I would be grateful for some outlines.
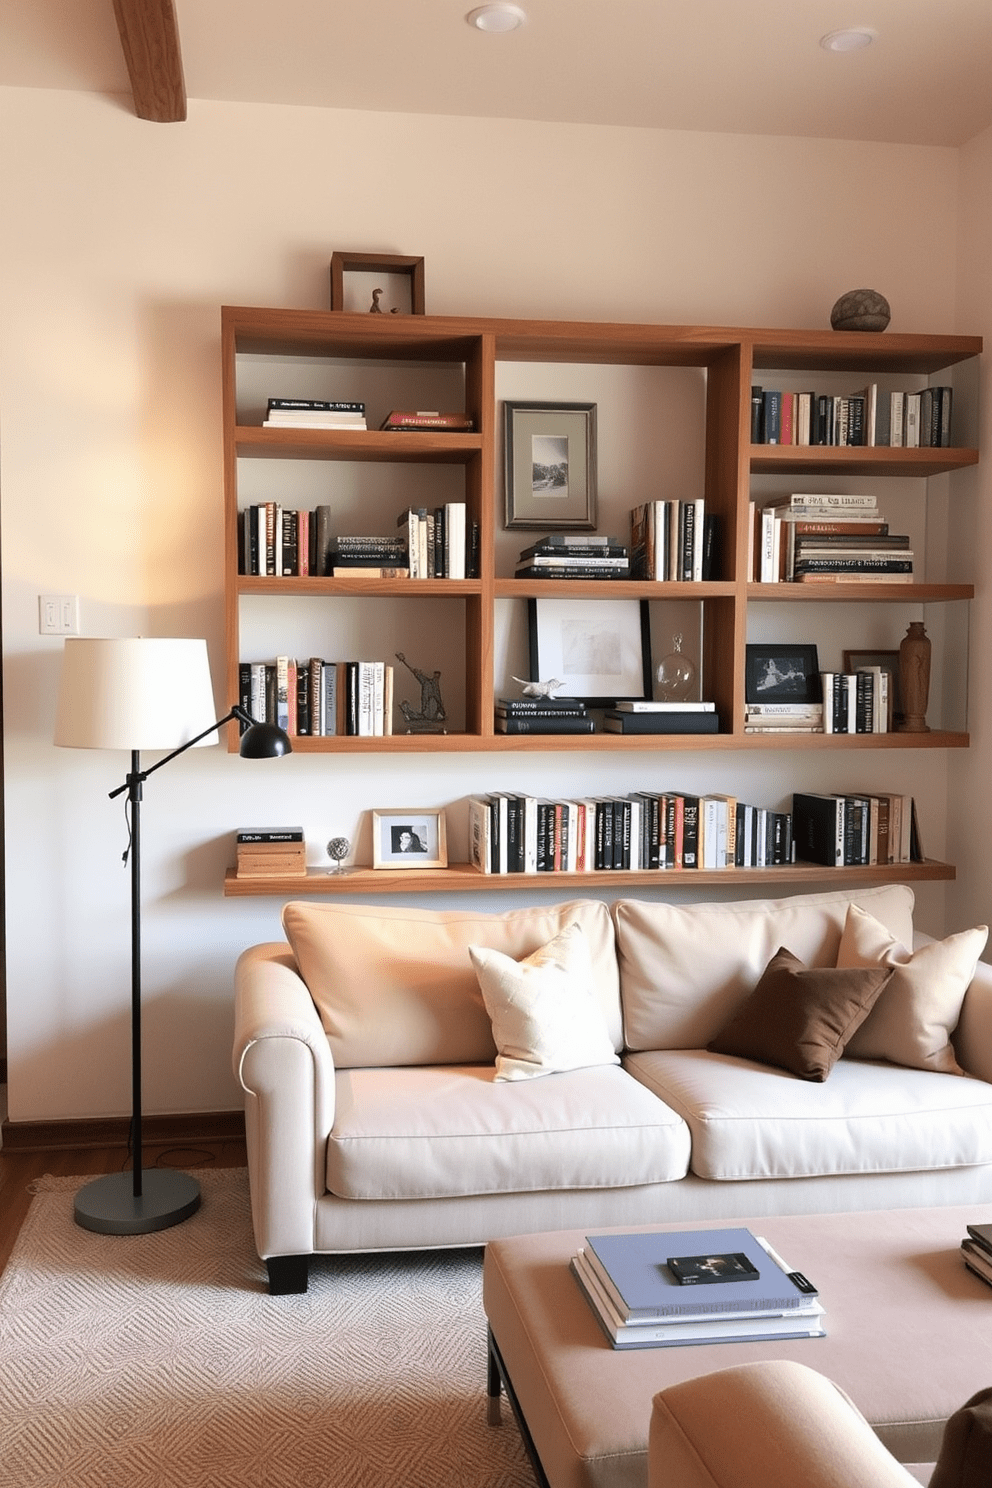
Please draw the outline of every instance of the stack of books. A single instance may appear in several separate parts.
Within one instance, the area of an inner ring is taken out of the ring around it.
[[[768,1339],[777,1340],[825,1336],[824,1310],[814,1285],[798,1271],[791,1270],[766,1241],[741,1227],[721,1230],[650,1232],[587,1236],[570,1265],[599,1325],[615,1350]]]
[[[992,1287],[992,1224],[970,1224],[966,1226],[968,1233],[961,1243],[962,1255],[967,1268]]]
[[[563,579],[602,579],[625,578],[630,577],[630,566],[627,546],[614,537],[592,534],[551,533],[541,538],[521,551],[519,557],[520,566],[515,571],[516,578]]]
[[[302,827],[240,829],[236,834],[236,873],[239,878],[275,877],[284,878],[304,877],[306,873],[306,847]]]
[[[508,734],[594,733],[594,720],[588,715],[585,703],[578,699],[564,698],[511,699],[499,698],[495,707],[495,727],[497,732]]]
[[[684,701],[666,702],[632,700],[619,702],[604,714],[604,729],[609,732],[625,734],[695,734],[719,732],[719,717],[712,701],[688,702]]]
[[[364,402],[307,399],[269,398],[267,408],[267,416],[263,423],[263,427],[307,429],[366,429],[366,408]]]
[[[745,708],[745,733],[754,734],[791,733],[820,733],[824,731],[824,708],[822,703],[781,703],[746,703]]]
[[[751,503],[753,559],[751,571],[756,582],[912,582],[914,556],[907,534],[892,534],[872,495],[825,493],[795,493],[761,505]]]
[[[387,431],[418,430],[430,430],[454,432],[471,432],[473,428],[473,421],[463,414],[433,410],[391,410],[382,423],[379,429]]]
[[[904,795],[874,792],[841,794],[823,793],[797,793],[793,795],[793,831],[796,859],[830,866],[866,866],[921,861],[923,857],[914,798]]]
[[[410,576],[406,542],[403,538],[366,535],[339,535],[330,542],[327,549],[329,572],[332,577],[360,577],[397,578]]]

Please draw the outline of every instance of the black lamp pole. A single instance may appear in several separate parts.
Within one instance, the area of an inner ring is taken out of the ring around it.
[[[131,1136],[133,1156],[132,1171],[106,1175],[87,1184],[75,1195],[74,1218],[81,1227],[104,1234],[130,1234],[147,1233],[176,1225],[192,1215],[200,1205],[200,1186],[191,1176],[172,1169],[152,1169],[145,1175],[142,1163],[141,932],[140,811],[143,782],[153,773],[224,725],[235,720],[247,726],[241,740],[240,752],[243,757],[258,758],[273,757],[291,752],[290,738],[275,725],[255,722],[244,708],[237,705],[223,718],[142,771],[138,750],[131,750],[131,768],[124,783],[109,794],[111,800],[126,792],[130,810],[131,988],[132,1098]]]

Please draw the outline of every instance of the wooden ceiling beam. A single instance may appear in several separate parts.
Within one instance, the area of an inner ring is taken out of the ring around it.
[[[176,13],[174,0],[113,0],[115,16],[132,89],[135,111],[139,118],[164,123],[185,121],[187,115],[186,94]]]

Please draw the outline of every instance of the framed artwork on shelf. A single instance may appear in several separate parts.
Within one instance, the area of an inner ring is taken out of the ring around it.
[[[844,671],[851,674],[861,668],[878,666],[889,673],[889,690],[890,716],[892,720],[900,718],[902,714],[900,691],[899,650],[845,650],[843,654]]]
[[[786,703],[811,703],[823,700],[816,645],[781,643],[751,644],[746,645],[745,694],[747,703],[781,702]]]
[[[596,404],[549,403],[505,401],[503,405],[505,488],[505,528],[543,530],[593,530],[596,525]]]
[[[641,600],[583,600],[531,598],[528,602],[530,673],[532,681],[558,681],[561,695],[578,698],[594,706],[611,706],[622,700],[644,700],[652,697],[652,678],[649,603]]]
[[[443,809],[392,809],[372,812],[373,869],[405,869],[446,868],[447,852],[445,816]]]
[[[424,257],[357,252],[333,252],[330,263],[331,311],[365,311],[375,314],[425,314]]]

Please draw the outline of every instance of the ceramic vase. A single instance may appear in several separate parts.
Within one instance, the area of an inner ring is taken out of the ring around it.
[[[925,631],[923,621],[910,622],[906,635],[901,642],[899,650],[899,672],[902,720],[897,726],[900,732],[929,732],[925,717],[929,692],[931,656],[931,642]]]

